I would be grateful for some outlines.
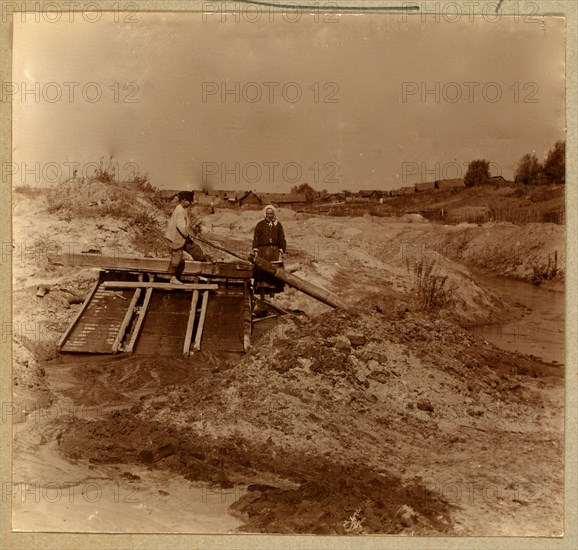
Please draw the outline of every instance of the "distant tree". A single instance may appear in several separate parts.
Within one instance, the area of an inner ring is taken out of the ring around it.
[[[541,182],[543,172],[543,168],[541,164],[538,160],[535,154],[526,153],[520,160],[515,176],[515,183],[522,183],[525,185],[535,185]]]
[[[549,151],[543,166],[544,178],[547,183],[560,183],[565,184],[565,141],[557,141],[552,149]]]
[[[291,193],[300,194],[305,195],[307,203],[313,203],[317,196],[317,192],[307,183],[300,184],[302,185],[295,186],[291,189]]]
[[[490,179],[489,165],[489,161],[481,159],[474,160],[469,163],[468,169],[464,177],[464,182],[466,187],[470,187],[486,183]]]

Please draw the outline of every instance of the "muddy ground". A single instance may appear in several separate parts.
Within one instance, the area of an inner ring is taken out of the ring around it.
[[[71,244],[163,256],[165,251],[151,239],[138,248],[132,212],[125,222],[116,215],[77,219],[59,211],[46,212],[42,197],[15,193],[14,198],[14,332],[15,472],[19,479],[63,483],[73,477],[77,485],[92,478],[139,488],[142,501],[127,505],[135,519],[122,522],[104,502],[93,506],[108,522],[100,524],[89,521],[96,511],[77,507],[74,529],[148,530],[142,499],[149,494],[146,508],[161,518],[176,501],[189,511],[190,523],[210,505],[188,509],[181,489],[186,482],[221,496],[222,529],[270,533],[508,535],[559,535],[562,531],[564,365],[498,348],[471,330],[470,326],[510,319],[520,311],[477,280],[473,268],[530,281],[556,252],[559,270],[547,286],[561,289],[564,278],[564,226],[499,224],[440,226],[419,218],[330,218],[280,210],[279,215],[289,237],[286,267],[297,275],[331,290],[352,304],[351,312],[336,311],[292,289],[273,300],[292,312],[279,319],[256,322],[250,352],[245,355],[198,354],[190,360],[147,357],[57,357],[56,342],[80,306],[73,298],[85,294],[96,275],[92,270],[51,266],[37,243]],[[215,215],[199,211],[204,237],[248,253],[252,228],[261,214],[217,209]],[[448,299],[435,311],[426,311],[416,292],[416,264],[434,263],[434,276],[447,278]],[[19,527],[50,512],[49,508],[33,514],[20,504],[13,517]],[[162,479],[182,480],[180,489],[157,484]],[[186,513],[178,526],[167,520],[168,530],[186,530]],[[218,532],[217,522],[205,521],[197,529]],[[44,298],[36,295],[38,284],[50,288]],[[164,214],[155,210],[160,226]]]

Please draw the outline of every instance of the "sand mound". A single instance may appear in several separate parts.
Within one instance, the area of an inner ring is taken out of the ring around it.
[[[208,480],[225,486],[234,482],[261,483],[235,505],[236,512],[249,524],[248,529],[272,532],[309,532],[316,521],[323,533],[344,533],[344,523],[358,510],[366,519],[366,532],[403,532],[410,527],[422,533],[446,532],[450,526],[444,497],[425,488],[415,477],[417,456],[435,456],[454,450],[466,441],[460,430],[512,431],[533,437],[553,421],[550,414],[535,407],[542,400],[532,381],[534,376],[558,381],[563,374],[558,368],[494,348],[452,324],[406,311],[403,302],[377,297],[357,313],[329,312],[313,320],[301,315],[284,318],[256,344],[255,350],[238,361],[209,361],[186,373],[157,361],[117,361],[90,374],[108,387],[121,388],[128,394],[150,389],[152,379],[162,377],[163,390],[142,396],[133,410],[116,412],[97,422],[75,422],[63,437],[63,448],[70,457],[100,462],[136,462],[176,471],[191,479]],[[395,513],[403,505],[413,508],[417,517],[405,524]],[[379,496],[387,486],[391,492],[391,502]],[[420,499],[409,488],[413,488],[429,497]],[[345,473],[351,472],[344,486]]]

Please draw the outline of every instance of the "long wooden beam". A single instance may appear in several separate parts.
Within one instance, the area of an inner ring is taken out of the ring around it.
[[[209,292],[204,290],[202,301],[201,311],[197,328],[195,340],[194,345],[194,349],[198,351],[201,347],[201,339],[203,331],[206,314]]]
[[[155,258],[108,256],[97,254],[85,254],[63,253],[61,254],[48,254],[47,257],[50,263],[57,265],[88,267],[124,271],[138,271],[152,273],[167,273],[169,258]],[[253,276],[253,267],[251,263],[243,261],[229,262],[207,262],[185,261],[183,274],[232,278],[241,278],[248,279]]]
[[[116,354],[119,350],[120,345],[124,337],[129,324],[134,314],[134,310],[137,302],[142,292],[142,288],[137,288],[135,291],[124,318],[121,324],[118,332],[112,347],[112,352]]]
[[[185,340],[183,348],[183,355],[187,358],[190,354],[190,350],[192,338],[194,323],[196,315],[197,304],[199,296],[199,291],[194,289],[193,293],[189,317],[185,335]]]
[[[118,289],[151,288],[165,290],[185,290],[189,291],[200,290],[217,290],[219,286],[218,284],[176,284],[170,283],[148,282],[113,281],[109,281],[102,283],[103,288],[110,289],[114,288]]]
[[[254,262],[257,267],[297,289],[335,308],[347,311],[350,307],[344,300],[327,290],[305,280],[300,278],[281,267],[259,257],[255,257]]]
[[[99,280],[94,284],[86,298],[83,304],[70,324],[66,332],[63,334],[58,343],[58,349],[60,350],[66,341],[68,337],[85,311],[92,299],[98,289],[101,282],[99,276]]]
[[[126,349],[126,353],[132,354],[141,328],[144,321],[151,298],[153,292],[153,288],[148,287],[146,290],[144,301],[140,309],[138,318],[134,329],[129,343]],[[152,280],[152,276],[148,277]]]

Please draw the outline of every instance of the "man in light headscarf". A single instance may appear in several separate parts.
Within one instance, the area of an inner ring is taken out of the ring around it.
[[[276,211],[273,205],[267,205],[263,211],[264,219],[257,223],[254,233],[253,242],[253,253],[258,256],[270,262],[277,262],[281,263],[287,246],[283,227],[276,217]],[[282,292],[283,288],[283,283],[270,275],[256,268],[255,273],[255,282],[257,288],[263,296],[264,291],[275,292]]]

